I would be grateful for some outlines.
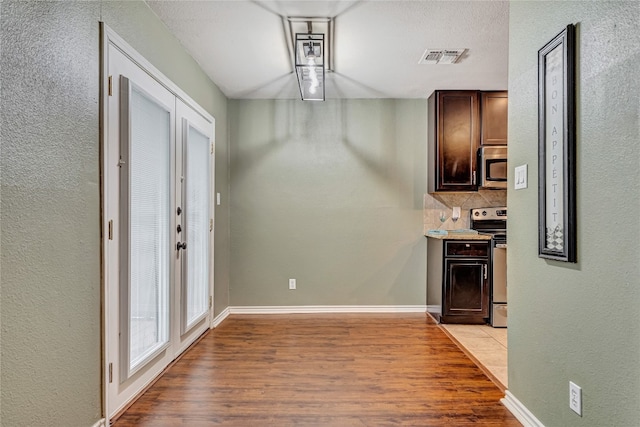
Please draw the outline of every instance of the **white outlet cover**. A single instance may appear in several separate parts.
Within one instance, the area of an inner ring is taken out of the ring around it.
[[[577,414],[581,416],[582,405],[581,400],[581,387],[570,381],[570,391],[569,400],[570,398],[569,405],[570,409],[577,413]]]
[[[526,163],[525,165],[515,167],[514,180],[514,190],[524,189],[528,187],[527,178],[528,167]]]

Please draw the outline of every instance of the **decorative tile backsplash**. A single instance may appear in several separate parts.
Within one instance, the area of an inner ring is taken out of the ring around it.
[[[423,213],[424,231],[435,229],[449,230],[456,229],[464,229],[470,227],[470,210],[474,208],[489,207],[506,206],[507,196],[507,190],[479,190],[481,191],[470,193],[436,193],[424,195],[424,206]],[[458,205],[461,209],[460,218],[454,223],[451,218],[452,214],[452,208]],[[440,221],[439,217],[441,211],[445,211],[446,219],[444,223]]]

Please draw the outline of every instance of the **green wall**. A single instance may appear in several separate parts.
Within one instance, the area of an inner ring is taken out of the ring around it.
[[[426,172],[426,100],[328,100],[322,103],[304,102],[297,100],[229,101],[231,156],[231,269],[230,306],[363,305],[425,305],[426,240],[423,234],[422,211]],[[288,290],[288,278],[297,278],[297,290]]]
[[[509,223],[508,281],[509,287],[509,389],[545,426],[637,426],[640,419],[640,240],[640,63],[640,2],[561,2],[515,1],[510,3],[509,86],[509,153],[511,166],[529,164],[529,189],[508,192]],[[568,264],[540,259],[537,255],[537,136],[537,51],[569,23],[577,23],[577,214],[578,264]],[[583,389],[583,416],[579,417],[569,409],[569,380],[577,383]]]
[[[99,119],[99,20],[104,21],[216,118],[216,175],[218,191],[228,195],[226,99],[143,2],[37,2],[3,1],[1,5],[1,100],[0,135],[2,155],[0,161],[1,195],[0,213],[1,325],[1,426],[91,426],[101,418],[100,234]],[[216,311],[220,312],[228,303],[228,208],[224,204],[217,210],[216,249]]]

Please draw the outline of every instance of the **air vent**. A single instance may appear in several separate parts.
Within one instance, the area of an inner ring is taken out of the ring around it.
[[[455,64],[466,51],[467,49],[464,48],[460,49],[427,49],[422,56],[421,61],[420,59],[419,64],[426,64],[430,65],[443,64]]]

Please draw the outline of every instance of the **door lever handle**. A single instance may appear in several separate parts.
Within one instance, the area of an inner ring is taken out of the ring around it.
[[[187,247],[187,246],[186,242],[178,242],[177,245],[177,250],[179,251],[181,249],[186,249]]]

